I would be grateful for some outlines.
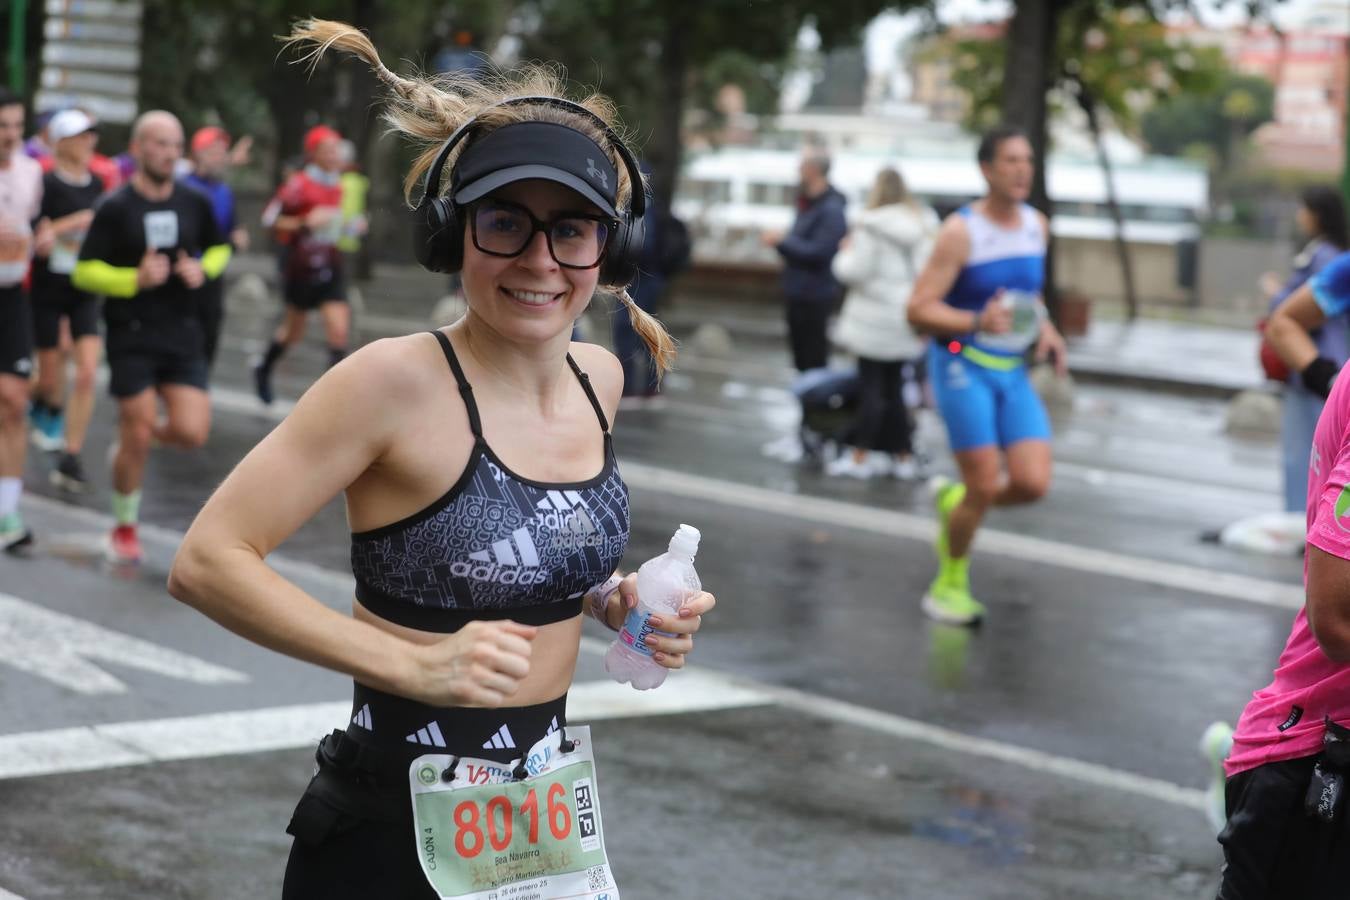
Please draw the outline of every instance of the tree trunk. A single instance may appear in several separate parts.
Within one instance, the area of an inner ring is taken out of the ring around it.
[[[652,136],[647,146],[645,155],[652,168],[651,182],[654,196],[658,205],[668,207],[672,200],[682,160],[681,126],[685,100],[685,83],[689,67],[686,43],[686,27],[679,15],[670,15],[661,41],[660,78],[660,110],[654,122]]]
[[[377,129],[371,127],[375,117],[375,103],[383,87],[367,65],[348,65],[343,67],[344,73],[349,73],[347,104],[341,119],[345,136],[354,144],[356,165],[362,173],[370,174],[371,148]],[[378,17],[378,0],[354,0],[352,24],[367,34],[377,46],[375,27]],[[368,232],[354,255],[354,274],[357,280],[368,281],[372,278],[371,232]],[[368,202],[367,216],[373,211],[375,205]]]
[[[1107,207],[1114,226],[1114,242],[1121,269],[1128,321],[1133,323],[1138,317],[1138,299],[1134,283],[1131,257],[1124,233],[1124,223],[1113,179],[1113,171],[1102,137],[1098,112],[1095,99],[1081,79],[1076,79],[1077,100],[1087,119],[1105,181]]]
[[[1046,185],[1046,168],[1048,159],[1047,106],[1046,96],[1051,84],[1051,64],[1059,10],[1058,0],[1017,0],[1007,36],[1001,114],[1004,122],[1020,127],[1027,133],[1037,161],[1031,199],[1031,204],[1050,218],[1053,212]],[[1054,277],[1054,243],[1052,238],[1047,245],[1044,298],[1052,320],[1059,321],[1059,307]]]

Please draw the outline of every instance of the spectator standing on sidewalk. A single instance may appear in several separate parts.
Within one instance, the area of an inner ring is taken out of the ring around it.
[[[828,355],[827,323],[839,298],[841,289],[831,270],[831,263],[847,230],[845,214],[846,198],[827,181],[831,158],[821,149],[813,149],[805,153],[800,163],[796,217],[788,233],[765,232],[761,242],[777,251],[783,259],[782,287],[786,302],[786,314],[793,365],[800,372],[825,367]]]
[[[211,202],[219,233],[227,237],[234,253],[247,251],[249,244],[249,233],[237,220],[234,192],[226,179],[231,162],[230,137],[224,129],[217,126],[205,126],[194,132],[190,144],[192,171],[181,179],[182,183],[204,194]],[[224,277],[207,280],[196,294],[204,334],[208,370],[214,364],[223,322],[224,306]],[[239,142],[247,148],[248,137]]]
[[[1291,273],[1282,283],[1276,273],[1265,273],[1261,286],[1268,297],[1271,315],[1291,295],[1339,254],[1350,248],[1345,207],[1337,191],[1327,186],[1313,186],[1304,190],[1296,216],[1299,231],[1309,240],[1294,258]],[[1281,438],[1285,512],[1304,512],[1308,477],[1307,463],[1317,422],[1324,406],[1324,397],[1304,386],[1295,373],[1283,380]],[[1317,355],[1329,359],[1339,368],[1350,355],[1350,324],[1343,315],[1330,318],[1310,334],[1316,345]]]
[[[828,181],[830,159],[823,149],[813,148],[805,152],[800,162],[796,217],[788,233],[769,231],[761,235],[761,243],[778,251],[784,263],[781,279],[792,362],[799,374],[824,368],[828,361],[828,322],[842,290],[829,267],[847,230],[845,214],[846,199]],[[765,455],[787,462],[797,462],[808,454],[800,428],[798,433],[769,442],[762,448]]]
[[[902,398],[902,378],[904,362],[919,357],[924,345],[906,321],[906,309],[912,285],[931,251],[939,221],[934,211],[910,197],[900,173],[890,167],[878,172],[864,212],[859,215],[832,264],[833,275],[848,288],[834,335],[836,344],[857,357],[861,394],[857,418],[847,441],[849,448],[826,466],[827,474],[860,478],[886,475],[912,479],[918,475],[912,440],[914,427]]]

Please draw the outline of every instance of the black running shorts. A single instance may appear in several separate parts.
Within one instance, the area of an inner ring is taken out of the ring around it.
[[[32,297],[32,308],[35,345],[40,350],[54,349],[59,346],[60,322],[63,317],[69,320],[72,339],[99,335],[100,304],[97,296],[74,288],[68,279],[49,278],[40,288],[35,288]]]
[[[1304,801],[1317,757],[1307,757],[1262,765],[1229,778],[1226,785],[1227,825],[1218,837],[1224,853],[1223,877],[1217,900],[1339,900],[1346,897],[1350,878],[1350,810],[1343,809],[1337,821],[1328,823],[1304,813]]]
[[[0,374],[28,378],[32,371],[33,336],[30,300],[20,285],[0,288]]]
[[[172,384],[191,386],[205,390],[208,383],[208,369],[203,340],[198,322],[194,319],[185,327],[169,331],[140,327],[139,323],[110,327],[107,335],[106,353],[111,376],[109,388],[112,396],[121,399],[132,397],[149,388]]]
[[[347,297],[344,273],[337,268],[326,270],[327,277],[313,281],[298,279],[285,281],[284,300],[286,305],[304,311],[316,310],[326,302],[346,302]]]

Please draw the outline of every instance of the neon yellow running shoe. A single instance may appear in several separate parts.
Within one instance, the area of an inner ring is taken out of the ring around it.
[[[935,548],[940,564],[945,567],[949,563],[948,550],[948,526],[950,514],[964,499],[966,492],[965,484],[940,475],[932,478],[929,483],[929,488],[934,497],[934,504],[938,522],[938,529]]]
[[[975,625],[985,617],[986,608],[971,595],[968,585],[939,577],[932,583],[922,601],[922,609],[925,614],[938,621],[954,625]]]

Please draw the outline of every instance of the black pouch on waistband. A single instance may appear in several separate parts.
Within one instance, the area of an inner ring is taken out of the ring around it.
[[[344,732],[336,731],[320,740],[315,756],[318,768],[297,805],[286,831],[309,846],[318,846],[330,837],[369,821],[388,823],[399,822],[410,815],[410,802],[405,794],[381,789],[369,783],[361,766],[367,753],[345,737]]]
[[[1350,774],[1350,730],[1326,718],[1324,725],[1323,750],[1317,759],[1304,801],[1305,814],[1329,824],[1334,823],[1343,812],[1346,774]]]

